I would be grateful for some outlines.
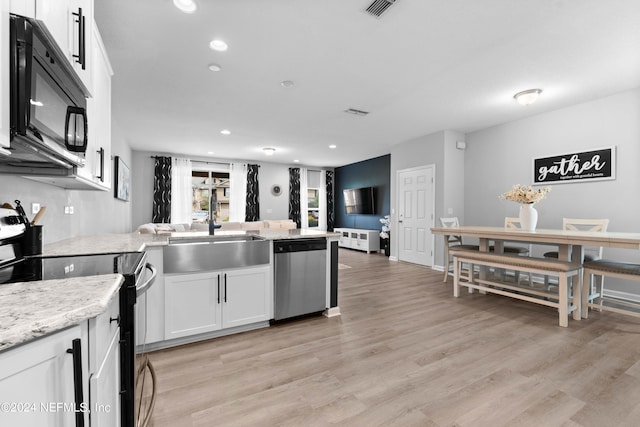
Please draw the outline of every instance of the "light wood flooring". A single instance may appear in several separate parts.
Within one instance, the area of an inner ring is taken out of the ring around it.
[[[382,255],[340,249],[340,263],[352,267],[339,270],[339,305],[343,316],[332,318],[316,317],[152,353],[151,358],[158,375],[158,396],[152,426],[531,426],[640,426],[640,320],[613,313],[591,312],[589,320],[570,321],[569,328],[559,328],[555,309],[497,296],[463,293],[459,300],[452,297],[451,283],[442,283],[442,273],[424,267],[390,261]]]

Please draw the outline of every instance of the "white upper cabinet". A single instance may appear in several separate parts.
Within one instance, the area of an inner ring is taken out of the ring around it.
[[[100,35],[97,26],[93,25],[92,38],[92,65],[93,97],[87,100],[88,133],[87,150],[85,154],[86,162],[85,167],[79,170],[79,174],[85,178],[93,181],[105,189],[110,189],[112,180],[111,169],[111,81],[112,71],[109,60]]]
[[[93,0],[11,0],[10,7],[12,13],[36,19],[44,24],[49,35],[57,44],[79,77],[88,92],[92,92],[91,54],[92,48],[93,14]]]
[[[10,78],[8,65],[9,61],[9,5],[6,1],[0,1],[0,65],[0,94],[0,130],[0,155],[5,155],[9,153],[4,149],[10,146],[10,104],[9,102],[10,90],[9,82]]]

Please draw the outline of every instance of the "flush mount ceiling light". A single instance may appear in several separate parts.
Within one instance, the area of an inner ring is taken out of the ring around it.
[[[282,87],[289,88],[294,86],[296,84],[293,81],[289,80],[285,80],[281,82],[280,83],[280,84]]]
[[[521,105],[526,106],[533,104],[537,100],[539,96],[542,91],[541,89],[529,89],[531,90],[526,90],[518,93],[514,95],[514,99],[516,99]]]
[[[211,64],[207,66],[210,71],[216,72],[221,71],[221,66],[220,66],[216,64]]]
[[[218,39],[214,39],[209,43],[209,47],[213,50],[218,51],[225,51],[229,48],[228,47],[227,43],[223,41]]]
[[[271,148],[267,147],[268,148],[263,148],[264,155],[271,156],[275,153],[276,149],[275,148]]]
[[[180,10],[183,12],[188,13],[193,13],[196,11],[197,7],[196,3],[192,0],[173,0],[174,5]]]
[[[329,145],[330,150],[331,149],[334,149],[338,147],[336,146],[338,145],[333,144]]]
[[[221,134],[226,135],[230,135],[231,133],[231,131],[227,129],[224,129],[220,131]]]

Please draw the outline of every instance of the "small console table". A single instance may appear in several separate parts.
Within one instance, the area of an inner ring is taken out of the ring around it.
[[[380,247],[379,230],[370,230],[346,228],[335,228],[334,231],[340,233],[340,236],[338,244],[341,247],[365,251],[368,253],[380,251]]]

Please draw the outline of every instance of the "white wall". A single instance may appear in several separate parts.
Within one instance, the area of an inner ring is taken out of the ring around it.
[[[546,199],[536,206],[539,213],[538,228],[562,228],[562,217],[591,218],[610,218],[609,231],[640,232],[640,202],[638,198],[640,179],[640,88],[605,98],[471,133],[466,135],[467,147],[465,154],[465,220],[467,224],[501,226],[505,216],[517,216],[519,205],[513,202],[499,200],[498,196],[516,183],[529,185],[533,182],[532,159],[611,146],[617,146],[617,178],[611,181],[585,182],[553,185]],[[627,250],[605,248],[603,256],[638,262],[640,258],[640,252]],[[638,293],[627,285],[615,282],[617,289]]]
[[[433,134],[417,138],[394,146],[391,151],[390,179],[391,191],[391,248],[390,253],[392,257],[398,257],[397,220],[397,171],[427,165],[435,165],[435,218],[442,216],[444,201],[444,173],[445,151],[444,146],[445,132],[438,132]],[[443,249],[441,239],[435,239],[435,263],[438,264],[438,259],[443,257],[442,253]]]
[[[260,216],[261,220],[274,219],[288,219],[289,167],[305,167],[301,165],[291,165],[262,162],[249,162],[260,165],[258,174],[260,209]],[[166,156],[176,156],[175,154],[163,153],[155,153],[143,151],[134,151],[132,155],[133,160],[132,177],[132,196],[134,200],[132,216],[134,229],[142,224],[150,222],[152,217],[154,161],[151,156],[161,155]],[[207,158],[192,158],[192,160],[227,163],[232,162],[246,163],[246,160],[223,160]],[[276,184],[281,187],[281,194],[275,197],[271,192],[271,187]]]
[[[15,206],[15,199],[20,200],[31,220],[33,216],[30,212],[31,203],[38,203],[48,208],[40,223],[43,225],[43,238],[45,244],[73,237],[88,235],[95,235],[111,233],[125,233],[131,231],[131,202],[125,202],[114,198],[113,191],[88,191],[68,190],[26,179],[18,176],[0,175],[0,204],[7,202]],[[112,155],[122,157],[126,164],[131,165],[131,151],[124,139],[115,136],[112,141]],[[64,206],[74,206],[74,215],[64,215]],[[113,159],[110,165],[113,169]]]

